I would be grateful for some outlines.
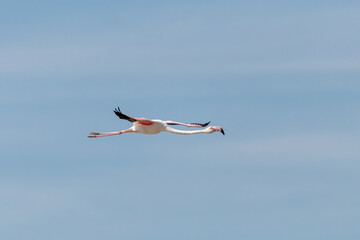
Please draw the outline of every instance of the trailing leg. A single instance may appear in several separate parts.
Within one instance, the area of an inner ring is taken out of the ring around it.
[[[130,129],[123,130],[114,132],[107,132],[103,133],[97,132],[92,132],[87,136],[90,138],[104,137],[109,136],[119,135],[125,133],[134,132],[134,130],[130,128]]]

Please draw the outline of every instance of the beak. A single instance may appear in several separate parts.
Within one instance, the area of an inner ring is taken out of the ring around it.
[[[221,127],[221,132],[224,136],[225,134],[225,133],[223,129]]]

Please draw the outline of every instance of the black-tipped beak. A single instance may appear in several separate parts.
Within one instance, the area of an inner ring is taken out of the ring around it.
[[[221,127],[221,132],[224,136],[225,134],[225,133],[223,129]]]

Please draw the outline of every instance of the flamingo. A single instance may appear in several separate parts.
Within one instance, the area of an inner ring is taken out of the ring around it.
[[[197,123],[184,123],[172,121],[168,120],[169,121],[157,120],[152,120],[144,118],[136,118],[130,117],[126,115],[121,112],[119,107],[116,109],[115,107],[114,113],[121,119],[127,120],[133,123],[133,125],[131,128],[124,130],[112,132],[106,132],[102,133],[98,132],[91,132],[88,137],[93,138],[118,135],[125,133],[132,133],[153,134],[157,134],[161,132],[168,132],[176,134],[184,135],[188,135],[204,133],[209,133],[220,132],[225,135],[223,128],[219,126],[210,126],[204,129],[199,130],[187,131],[180,130],[170,127],[170,125],[180,125],[188,127],[204,127],[208,126],[209,122],[203,124]]]

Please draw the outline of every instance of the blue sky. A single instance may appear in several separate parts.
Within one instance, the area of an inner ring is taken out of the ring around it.
[[[1,108],[0,165],[0,239],[157,239],[251,239],[359,239],[360,193],[358,189],[360,181],[360,113],[360,50],[359,46],[360,4],[356,1],[227,1],[130,1],[0,1],[0,104]],[[90,131],[114,131],[128,128],[132,124],[118,119],[111,111],[118,106],[130,116],[189,122],[207,122],[224,127],[226,134],[180,136],[167,133],[151,136],[132,134],[99,139],[85,138]]]

